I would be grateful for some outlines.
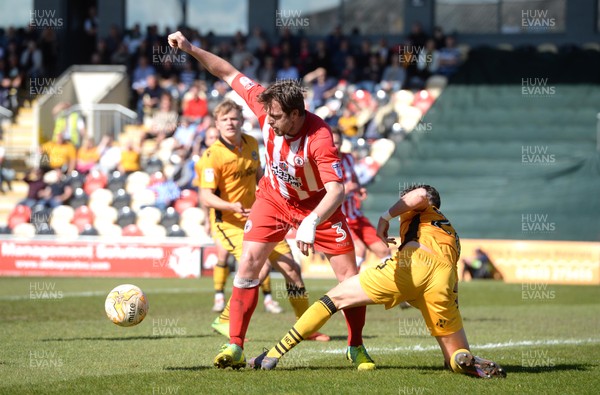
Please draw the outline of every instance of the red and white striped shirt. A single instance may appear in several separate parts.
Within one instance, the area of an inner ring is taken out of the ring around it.
[[[350,192],[346,192],[345,199],[341,205],[342,211],[346,216],[349,221],[363,216],[359,206],[359,200],[355,191]],[[350,154],[346,153],[342,153],[342,161],[343,183],[352,182],[358,183],[358,178],[354,169],[354,163],[355,165],[354,157]]]
[[[342,182],[342,167],[328,126],[321,118],[307,111],[305,120],[300,132],[292,138],[276,135],[266,120],[267,114],[262,104],[258,102],[257,97],[265,88],[242,74],[238,74],[232,84],[233,89],[241,96],[258,118],[261,128],[266,151],[266,158],[265,175],[259,186],[263,187],[265,177],[271,187],[287,200],[299,201],[325,194],[324,185],[329,182]]]

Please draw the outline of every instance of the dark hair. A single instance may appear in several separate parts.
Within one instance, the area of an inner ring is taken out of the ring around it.
[[[431,205],[437,208],[441,208],[441,199],[439,194],[437,190],[433,187],[429,185],[425,184],[415,184],[417,185],[412,185],[406,188],[402,191],[400,195],[401,197],[407,194],[407,193],[416,189],[422,188],[426,190],[427,198],[430,204]]]
[[[332,135],[336,135],[340,137],[341,138],[343,138],[343,135],[341,129],[337,126],[333,126],[335,127],[331,127],[331,131]]]
[[[298,110],[301,116],[305,114],[304,96],[303,94],[302,87],[297,82],[290,80],[281,80],[283,81],[278,81],[271,85],[258,96],[258,101],[267,109],[269,109],[273,101],[277,101],[281,106],[283,112],[288,115],[294,110]]]

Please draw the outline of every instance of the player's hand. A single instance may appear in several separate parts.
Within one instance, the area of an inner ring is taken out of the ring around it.
[[[385,219],[380,217],[379,220],[377,227],[377,235],[388,247],[390,243],[395,245],[396,243],[396,239],[388,236],[389,226],[389,221]]]
[[[299,249],[303,255],[308,256],[310,252],[314,253],[314,245],[316,229],[320,220],[318,216],[314,213],[311,213],[302,221],[296,233],[296,239],[297,245]]]
[[[191,49],[191,45],[190,43],[184,35],[179,31],[173,33],[168,36],[168,43],[171,47],[176,49],[180,49],[187,53],[189,53]]]
[[[247,209],[243,207],[242,203],[238,202],[236,202],[232,204],[232,210],[233,212],[241,214],[244,217],[248,217],[250,214],[251,209]]]

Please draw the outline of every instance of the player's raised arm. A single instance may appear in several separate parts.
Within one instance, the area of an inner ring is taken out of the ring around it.
[[[421,211],[426,209],[430,204],[427,196],[427,192],[425,188],[417,188],[405,194],[378,219],[377,232],[378,237],[388,245],[391,243],[396,245],[395,238],[389,237],[388,233],[390,220],[408,211]]]
[[[180,49],[185,52],[191,55],[202,64],[205,69],[213,75],[231,85],[235,77],[239,72],[236,68],[224,59],[212,53],[192,45],[180,31],[168,35],[168,42],[171,47]]]

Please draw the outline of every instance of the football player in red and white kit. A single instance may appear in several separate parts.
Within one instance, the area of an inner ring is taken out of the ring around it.
[[[216,55],[192,45],[180,31],[169,35],[168,42],[171,47],[180,49],[196,58],[207,71],[229,84],[245,101],[258,118],[262,130],[266,153],[265,175],[260,181],[256,199],[246,224],[241,259],[234,281],[231,299],[230,324],[230,344],[225,344],[214,360],[214,366],[221,368],[231,367],[237,369],[247,365],[243,350],[245,335],[258,298],[259,272],[275,245],[284,238],[291,226],[297,228],[296,241],[299,250],[306,255],[315,248],[326,255],[339,282],[357,274],[352,238],[340,206],[344,198],[341,164],[328,125],[317,116],[305,110],[302,88],[292,81],[281,81],[265,88],[242,74],[228,62]],[[374,369],[375,365],[363,345],[362,332],[365,321],[366,307],[359,307],[344,310],[349,334],[346,356],[361,370]]]
[[[376,255],[379,260],[385,260],[391,256],[389,247],[377,236],[377,231],[367,218],[363,214],[359,206],[359,196],[361,187],[354,169],[354,157],[350,154],[341,152],[342,140],[343,142],[342,134],[339,128],[334,128],[332,131],[334,144],[338,151],[342,166],[343,178],[345,189],[345,199],[342,205],[342,211],[346,216],[348,225],[350,229],[355,245],[355,250],[357,262],[359,269],[366,256],[366,249],[370,250]]]

